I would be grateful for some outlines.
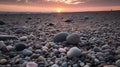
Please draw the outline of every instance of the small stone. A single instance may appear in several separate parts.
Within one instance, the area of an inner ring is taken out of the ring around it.
[[[78,44],[80,40],[80,36],[76,33],[74,33],[67,36],[67,42],[70,44]]]
[[[54,64],[50,67],[60,67],[56,64]]]
[[[17,51],[21,51],[25,49],[26,48],[27,48],[25,44],[23,43],[16,43],[15,46],[15,50]]]
[[[115,63],[117,67],[120,67],[120,59],[115,62]]]
[[[73,57],[77,57],[81,55],[81,50],[80,49],[76,47],[72,47],[67,53],[67,55],[69,58]]]
[[[97,47],[95,47],[94,46],[93,51],[97,52],[101,52],[101,48]]]
[[[14,50],[13,46],[9,45],[6,47],[9,51]]]
[[[33,53],[31,50],[25,49],[22,51],[23,55],[28,56],[32,55]]]
[[[0,25],[5,25],[5,22],[4,22],[0,20]]]
[[[34,51],[36,52],[34,53],[38,54],[42,54],[42,50],[38,49]]]
[[[59,48],[59,52],[65,53],[66,51],[66,49],[64,48]]]
[[[25,41],[29,38],[27,36],[23,36],[19,38],[21,42],[22,41]]]
[[[61,42],[66,41],[66,36],[67,38],[68,34],[67,32],[61,32],[57,34],[56,34],[53,39],[54,42]]]
[[[5,64],[8,62],[7,59],[1,59],[0,62],[0,64],[4,65]]]
[[[35,58],[35,59],[39,57],[41,55],[37,54],[33,54],[32,53],[31,58]]]
[[[73,64],[73,67],[79,67],[78,64]]]
[[[0,41],[0,50],[4,52],[8,52],[8,50],[4,42],[5,41]]]
[[[112,65],[106,65],[103,67],[116,67],[118,66]]]
[[[85,65],[84,67],[91,67],[89,65]]]
[[[83,67],[85,64],[86,63],[80,62],[80,66],[82,66]]]
[[[105,49],[109,49],[111,47],[108,45],[104,45],[100,48]]]
[[[43,56],[39,56],[37,60],[40,61],[45,61],[45,58]]]
[[[72,19],[69,19],[65,20],[65,22],[69,23],[73,21]]]
[[[68,66],[67,62],[63,62],[61,66],[62,67],[68,67]]]
[[[34,62],[27,62],[26,67],[38,67],[38,64]]]
[[[17,37],[12,35],[0,35],[0,40],[4,40],[2,41],[7,40],[17,40]]]

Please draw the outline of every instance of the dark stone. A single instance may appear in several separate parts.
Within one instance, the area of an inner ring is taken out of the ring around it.
[[[5,22],[4,22],[0,20],[0,25],[5,25]]]
[[[53,39],[54,42],[61,42],[66,41],[66,36],[67,38],[68,34],[67,32],[61,32],[57,34],[56,34]]]
[[[17,40],[17,37],[12,35],[0,35],[0,40],[4,40],[2,41],[7,40]]]
[[[67,19],[69,20],[65,20],[65,22],[69,23],[73,21],[72,19]]]
[[[78,44],[80,40],[80,36],[76,33],[74,33],[67,36],[67,42],[70,44]]]
[[[21,51],[25,49],[26,47],[27,46],[23,43],[16,43],[15,46],[15,50],[17,51]]]

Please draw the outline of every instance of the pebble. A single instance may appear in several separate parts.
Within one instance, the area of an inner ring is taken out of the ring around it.
[[[54,64],[50,67],[60,67],[56,64]]]
[[[73,64],[73,67],[79,67],[78,64]]]
[[[26,67],[38,67],[38,64],[34,62],[27,62],[26,65]]]
[[[36,52],[34,53],[38,54],[42,54],[42,50],[38,49],[34,51]]]
[[[66,41],[66,36],[67,38],[68,34],[67,32],[61,32],[59,33],[58,33],[54,36],[53,41],[56,42],[61,42]]]
[[[5,22],[4,22],[0,20],[0,25],[5,25]]]
[[[91,67],[89,65],[85,65],[84,67]]]
[[[15,50],[17,51],[21,51],[25,49],[26,48],[27,48],[25,44],[20,42],[21,43],[16,43],[15,46]]]
[[[25,49],[22,51],[23,55],[28,56],[32,55],[34,53],[32,51],[28,49]]]
[[[14,47],[10,45],[9,44],[6,48],[10,51],[14,50]]]
[[[104,49],[110,49],[110,46],[108,45],[104,45],[101,47],[104,51]]]
[[[80,40],[80,36],[76,33],[74,33],[67,36],[67,42],[70,44],[78,44]]]
[[[120,59],[115,62],[115,63],[117,67],[120,67]]]
[[[4,52],[8,52],[8,50],[4,42],[5,41],[0,41],[0,50]]]
[[[66,49],[64,48],[59,48],[59,52],[65,53],[66,51]]]
[[[106,65],[103,67],[116,67],[118,66],[112,65]]]
[[[61,66],[62,67],[68,67],[68,66],[67,62],[63,62]]]
[[[95,47],[94,46],[93,51],[97,52],[101,52],[101,48],[97,47]]]
[[[4,40],[2,41],[9,40],[17,40],[17,37],[13,35],[0,35],[0,40]]]
[[[80,66],[82,66],[83,67],[85,64],[86,63],[80,62]]]
[[[0,64],[4,65],[5,64],[8,62],[7,59],[1,59],[0,62]]]
[[[29,38],[27,36],[23,36],[18,39],[21,41],[25,41]]]
[[[73,57],[77,57],[81,55],[81,50],[80,49],[76,47],[72,47],[67,53],[67,55],[69,58]]]

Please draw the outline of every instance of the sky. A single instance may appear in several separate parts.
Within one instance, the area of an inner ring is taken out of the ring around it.
[[[99,11],[114,10],[120,10],[120,0],[0,0],[0,11],[6,11],[15,12],[13,11],[18,12],[72,12],[87,11]]]

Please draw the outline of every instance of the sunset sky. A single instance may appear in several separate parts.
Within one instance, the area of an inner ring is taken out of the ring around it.
[[[86,11],[98,11],[109,10],[113,9],[111,10],[120,10],[120,0],[0,0],[0,11],[13,11],[17,12],[15,11],[20,12],[71,12]]]

